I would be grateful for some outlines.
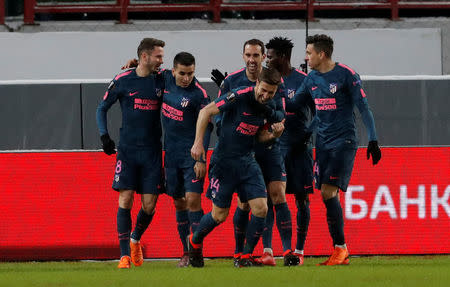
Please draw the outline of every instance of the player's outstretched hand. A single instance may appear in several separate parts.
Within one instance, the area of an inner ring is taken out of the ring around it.
[[[130,59],[130,61],[129,59],[125,65],[121,67],[122,70],[131,68],[139,66],[138,65],[138,60],[136,59]]]
[[[198,144],[194,142],[194,144],[191,149],[191,156],[195,161],[200,162],[206,162],[205,150],[202,144]]]
[[[194,166],[194,170],[197,179],[203,179],[206,173],[206,163],[197,161]]]
[[[225,74],[223,74],[217,69],[213,69],[211,73],[212,77],[211,78],[216,84],[220,89],[220,87],[223,81],[226,77],[228,75],[226,71]]]
[[[102,146],[103,149],[105,154],[110,155],[114,154],[116,153],[114,141],[110,138],[109,134],[106,134],[101,136]]]
[[[381,151],[378,145],[378,142],[376,141],[370,141],[368,145],[367,152],[367,159],[369,159],[371,154],[372,158],[373,165],[376,165],[379,161],[381,158]]]

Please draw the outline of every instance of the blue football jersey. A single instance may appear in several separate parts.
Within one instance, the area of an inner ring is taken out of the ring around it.
[[[119,144],[123,146],[140,146],[153,147],[159,149],[161,148],[161,128],[160,111],[162,100],[162,92],[163,82],[159,74],[152,74],[146,77],[141,77],[137,75],[135,69],[130,69],[118,75],[111,81],[105,94],[97,109],[96,117],[100,135],[108,134],[107,123],[107,112],[114,103],[119,99],[122,115],[122,126],[120,130],[120,140]]]
[[[193,165],[194,161],[191,156],[190,150],[194,142],[196,130],[196,124],[198,116],[200,110],[211,101],[205,90],[195,78],[189,86],[185,88],[176,85],[175,79],[170,71],[164,71],[163,74],[165,82],[162,107],[162,123],[164,130],[165,167],[189,167]],[[207,141],[209,143],[209,133]]]
[[[369,142],[377,139],[373,116],[368,105],[367,97],[362,87],[359,75],[353,70],[344,64],[336,63],[335,67],[330,71],[325,73],[321,73],[317,71],[311,71],[305,79],[302,85],[297,91],[291,103],[287,104],[287,109],[290,110],[289,105],[293,104],[292,108],[295,109],[305,105],[305,103],[310,97],[314,102],[316,111],[316,115],[312,123],[313,127],[317,133],[316,145],[326,149],[333,148],[340,145],[346,141],[353,141],[357,145],[355,118],[353,110],[356,105],[361,114],[364,123],[368,131]]]
[[[307,129],[307,125],[314,114],[314,103],[310,97],[306,104],[293,111],[286,110],[285,130],[280,138],[280,148],[287,148],[290,146],[298,144],[304,137]],[[290,76],[283,77],[284,83],[287,93],[287,99],[283,98],[284,105],[286,100],[290,100],[294,97],[295,93],[301,86],[304,80],[307,75],[303,72],[297,69],[293,69],[289,75]]]
[[[222,115],[222,125],[218,143],[214,151],[214,155],[216,160],[231,158],[239,158],[251,156],[254,150],[254,146],[258,131],[266,125],[267,121],[262,114],[261,115],[255,107],[256,102],[254,91],[254,87],[243,87],[235,89],[228,93],[223,95],[215,100],[215,103]]]

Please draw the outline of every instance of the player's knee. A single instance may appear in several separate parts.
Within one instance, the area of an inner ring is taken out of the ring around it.
[[[158,196],[152,195],[145,195],[141,197],[142,207],[142,208],[147,214],[151,214],[154,213]]]
[[[119,206],[122,208],[127,209],[131,209],[133,205],[133,201],[134,197],[133,194],[135,194],[131,191],[125,190],[127,191],[120,191],[119,198]]]
[[[267,204],[263,201],[261,202],[259,202],[252,205],[252,215],[259,217],[266,217],[268,210]]]
[[[181,198],[174,198],[173,202],[174,204],[175,209],[178,211],[182,210],[186,210],[187,208],[187,203],[185,198],[183,197]]]
[[[274,205],[286,202],[285,189],[286,187],[285,182],[277,181],[273,182],[270,182],[268,186],[268,190],[270,197],[271,200]]]
[[[250,209],[250,207],[248,203],[243,203],[239,201],[238,200],[238,204],[237,204],[240,209],[245,211],[249,211]]]
[[[201,204],[201,194],[189,192],[190,193],[186,193],[186,197],[187,209],[191,211],[198,211],[202,209]]]
[[[321,194],[323,200],[327,200],[337,196],[338,192],[338,188],[334,186],[330,185],[322,185]]]
[[[214,209],[212,212],[212,216],[215,221],[219,224],[223,223],[226,219],[228,215],[228,209]]]

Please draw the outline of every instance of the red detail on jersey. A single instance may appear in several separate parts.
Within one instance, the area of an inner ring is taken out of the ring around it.
[[[129,96],[133,96],[138,94],[140,92],[132,92],[134,93],[131,92],[130,91]]]
[[[109,94],[109,91],[106,91],[104,95],[103,100],[106,100]]]
[[[226,79],[232,75],[236,74],[243,71],[244,70],[246,69],[244,68],[241,69],[227,75],[228,76],[224,78]]]
[[[134,101],[134,109],[145,110],[158,110],[160,107],[159,101],[158,100],[154,100],[146,99],[135,98]]]
[[[334,98],[316,98],[318,99],[314,99],[314,101],[316,105],[316,110],[336,110],[337,108],[336,103],[336,99]]]
[[[183,111],[177,109],[165,103],[163,103],[162,106],[162,112],[163,116],[165,116],[171,119],[178,121],[183,121]]]
[[[222,100],[216,103],[216,107],[218,108],[226,103],[224,102],[226,101]]]
[[[317,89],[319,87],[315,86],[310,89],[313,91]]]
[[[244,89],[242,89],[237,91],[236,93],[240,95],[241,94],[249,92],[253,90],[253,87],[248,87]]]
[[[116,80],[116,81],[122,77],[129,75],[131,73],[132,73],[133,70],[128,70],[130,71],[127,71],[118,75],[113,79]]]
[[[197,82],[195,83],[196,87],[198,87],[203,93],[204,98],[208,98],[207,94],[204,88]]]
[[[282,98],[282,103],[283,109],[285,112],[286,108],[286,105],[285,98]]]
[[[237,128],[236,127],[236,131],[240,132],[241,134],[250,135],[255,135],[257,132],[259,128],[259,126],[254,125],[242,122],[241,122]]]
[[[363,89],[361,87],[360,91],[363,98],[366,98],[366,95]]]
[[[346,65],[341,63],[338,64],[338,65],[348,70],[353,74],[351,75],[355,75],[356,73],[355,71]]]
[[[305,76],[306,76],[308,75],[304,72],[300,70],[296,69],[295,70],[295,71]]]

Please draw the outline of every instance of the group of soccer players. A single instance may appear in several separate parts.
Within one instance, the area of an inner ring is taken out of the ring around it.
[[[202,241],[215,227],[226,220],[234,193],[238,193],[238,205],[233,217],[235,244],[234,263],[236,267],[275,265],[272,249],[272,230],[275,218],[283,247],[284,266],[303,264],[303,250],[309,223],[309,194],[313,192],[313,160],[310,139],[312,133],[316,133],[316,164],[314,168],[315,181],[327,209],[327,220],[334,247],[333,253],[322,265],[349,264],[348,253],[344,238],[342,209],[339,200],[339,189],[345,192],[350,178],[357,145],[353,107],[358,106],[369,135],[368,157],[372,155],[373,165],[381,159],[381,152],[378,146],[373,117],[358,74],[345,65],[332,61],[333,40],[324,34],[307,37],[306,59],[312,71],[307,75],[291,66],[290,61],[293,44],[288,38],[274,37],[265,45],[255,38],[243,44],[244,68],[228,75],[213,69],[213,79],[220,88],[218,98],[212,102],[195,77],[195,59],[190,53],[182,52],[175,55],[172,71],[162,69],[165,42],[152,38],[143,39],[138,48],[138,60],[128,61],[127,67],[136,66],[116,76],[111,82],[97,110],[97,120],[104,152],[109,155],[115,154],[115,143],[108,135],[106,111],[119,99],[122,112],[122,121],[113,186],[119,193],[119,208],[117,214],[117,227],[121,253],[118,268],[130,268],[131,262],[136,266],[142,265],[143,257],[140,238],[152,220],[158,196],[165,190],[173,199],[176,211],[177,226],[184,252],[177,266],[203,267]],[[207,193],[213,204],[212,211],[204,215],[200,203],[206,169],[206,153],[212,128],[211,119],[215,121],[218,139],[209,167],[209,183]],[[294,193],[297,207],[297,241],[295,249],[291,248],[292,228],[291,215],[286,202],[286,193]],[[141,195],[142,207],[138,215],[133,233],[130,212],[135,192]],[[251,254],[262,235],[264,251],[262,258],[254,258]],[[164,172],[162,166],[161,123],[164,130]],[[267,68],[262,66],[265,59]]]

